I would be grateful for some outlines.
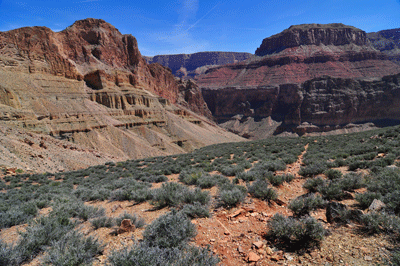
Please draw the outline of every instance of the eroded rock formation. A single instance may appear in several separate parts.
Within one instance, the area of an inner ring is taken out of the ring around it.
[[[83,150],[88,149],[97,151],[114,160],[122,160],[185,152],[202,146],[220,142],[241,140],[241,138],[222,130],[203,116],[193,113],[190,108],[207,116],[207,108],[195,85],[179,85],[169,69],[157,63],[148,65],[139,52],[136,39],[130,35],[122,35],[116,28],[102,20],[94,19],[86,19],[77,22],[61,32],[54,32],[44,27],[28,27],[0,33],[0,126],[11,129],[18,128],[27,132],[50,135],[56,138],[69,140]],[[85,157],[78,154],[79,159],[75,160],[85,162]],[[93,160],[76,166],[93,164]],[[64,170],[75,168],[69,164]],[[177,105],[178,101],[186,107]],[[104,158],[98,162],[104,163]],[[6,165],[12,168],[16,165]],[[48,155],[43,160],[47,161]]]
[[[265,137],[265,134],[256,134],[248,128],[265,128],[264,132],[274,132],[274,134],[287,130],[301,134],[314,131],[326,131],[343,127],[347,123],[369,122],[375,120],[393,118],[400,118],[398,112],[388,112],[387,108],[397,108],[396,101],[392,102],[392,98],[399,100],[396,90],[392,91],[397,81],[389,82],[384,76],[400,73],[400,66],[387,59],[386,55],[373,48],[367,40],[366,33],[356,28],[339,24],[331,24],[325,25],[312,24],[295,26],[264,40],[255,53],[261,56],[251,60],[214,68],[197,78],[197,82],[202,89],[204,99],[217,121],[232,131],[253,138]],[[272,123],[264,118],[269,118],[278,123]],[[390,100],[383,100],[392,96]],[[304,123],[308,123],[299,128]]]

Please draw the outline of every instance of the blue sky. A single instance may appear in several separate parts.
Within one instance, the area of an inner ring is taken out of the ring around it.
[[[20,0],[16,1],[0,0],[0,32],[25,26],[46,26],[55,31],[63,30],[77,20],[90,17],[103,19],[116,27],[121,33],[134,35],[138,40],[140,52],[144,55],[191,53],[202,51],[225,51],[248,52],[253,53],[265,38],[280,32],[292,25],[308,23],[334,23],[338,22],[357,27],[369,32],[395,28],[400,28],[400,0],[286,0],[282,1],[236,0],[202,0],[148,1],[116,0],[111,1],[101,0]]]

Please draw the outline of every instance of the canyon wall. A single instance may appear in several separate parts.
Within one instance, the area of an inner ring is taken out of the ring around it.
[[[157,63],[148,65],[139,52],[136,39],[131,35],[123,35],[114,27],[103,20],[93,19],[87,19],[76,22],[62,32],[54,32],[44,27],[28,27],[0,33],[0,127],[3,132],[12,132],[37,139],[43,138],[43,146],[23,144],[25,152],[17,153],[10,145],[3,148],[16,155],[16,159],[11,161],[0,156],[0,163],[8,167],[21,167],[16,164],[23,165],[37,171],[53,171],[61,169],[70,170],[111,160],[115,161],[187,152],[203,146],[222,142],[239,141],[243,139],[220,128],[206,117],[210,117],[210,113],[197,86],[191,83],[178,82],[169,69]],[[58,145],[69,147],[73,143],[74,149],[82,152],[73,154],[70,158],[53,156],[57,149],[49,148],[53,141],[48,141],[51,135]],[[39,155],[34,157],[35,163],[29,161],[26,153]],[[90,151],[95,151],[97,155],[85,157],[85,153],[94,154]]]
[[[388,56],[372,47],[365,32],[350,26],[339,24],[310,24],[293,26],[279,34],[263,40],[262,45],[256,50],[257,57],[246,61],[213,68],[197,78],[197,82],[202,90],[205,101],[218,122],[231,131],[250,138],[262,138],[267,136],[261,132],[269,132],[269,135],[276,134],[286,131],[298,134],[302,134],[343,128],[348,124],[400,118],[400,114],[396,111],[398,98],[396,74],[400,73],[400,66],[389,60]]]
[[[158,63],[171,69],[172,72],[175,76],[187,79],[188,78],[193,78],[203,73],[210,68],[221,65],[224,65],[244,61],[254,56],[250,53],[230,52],[198,52],[200,53],[188,54],[164,55],[159,55],[152,57],[145,57],[148,63]]]

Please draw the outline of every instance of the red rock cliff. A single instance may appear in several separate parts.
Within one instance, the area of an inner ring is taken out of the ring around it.
[[[129,84],[136,87],[140,87],[168,99],[174,104],[178,98],[178,88],[171,71],[157,64],[148,65],[139,52],[136,39],[131,35],[123,35],[113,26],[102,19],[90,19],[77,21],[71,26],[60,32],[54,32],[45,27],[27,27],[5,32],[0,32],[0,65],[7,66],[17,71],[49,73],[74,79],[80,80],[94,71],[101,70],[110,82]]]

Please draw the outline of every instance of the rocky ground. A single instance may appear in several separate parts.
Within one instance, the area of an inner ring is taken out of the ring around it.
[[[197,245],[208,248],[221,259],[221,265],[371,265],[383,263],[388,257],[388,250],[391,246],[390,240],[384,235],[369,236],[360,233],[357,224],[338,225],[328,223],[324,210],[315,211],[310,214],[323,223],[328,232],[321,245],[305,252],[292,252],[278,249],[266,237],[268,220],[277,213],[287,216],[293,215],[287,207],[289,201],[307,192],[302,186],[305,181],[298,173],[302,162],[303,155],[307,150],[308,145],[295,163],[288,165],[286,170],[276,174],[290,173],[297,177],[290,183],[285,183],[277,188],[279,199],[270,203],[253,198],[247,198],[243,204],[231,209],[219,208],[212,210],[212,217],[191,220],[197,227],[197,235],[193,242]],[[96,237],[104,243],[105,247],[103,254],[96,261],[93,265],[102,265],[110,253],[123,247],[131,245],[142,238],[143,228],[117,234],[118,228],[101,228],[94,230],[90,222],[85,222],[79,226],[79,230],[87,235]],[[128,201],[118,202],[92,202],[88,204],[105,208],[107,217],[117,217],[125,212],[137,214],[145,220],[146,224],[150,224],[154,220],[169,211],[165,209],[157,210],[147,202],[135,205]],[[0,238],[9,243],[13,242],[19,237],[18,232],[24,230],[25,225],[19,225],[0,231]],[[40,256],[25,266],[41,265]],[[355,200],[351,199],[341,202],[350,207],[355,204]],[[178,174],[168,175],[169,181],[178,181]],[[214,196],[218,190],[214,187],[210,189],[210,193]],[[50,211],[48,208],[40,211],[43,216]],[[344,168],[340,168],[341,171],[346,172]],[[155,188],[161,184],[155,184]]]

